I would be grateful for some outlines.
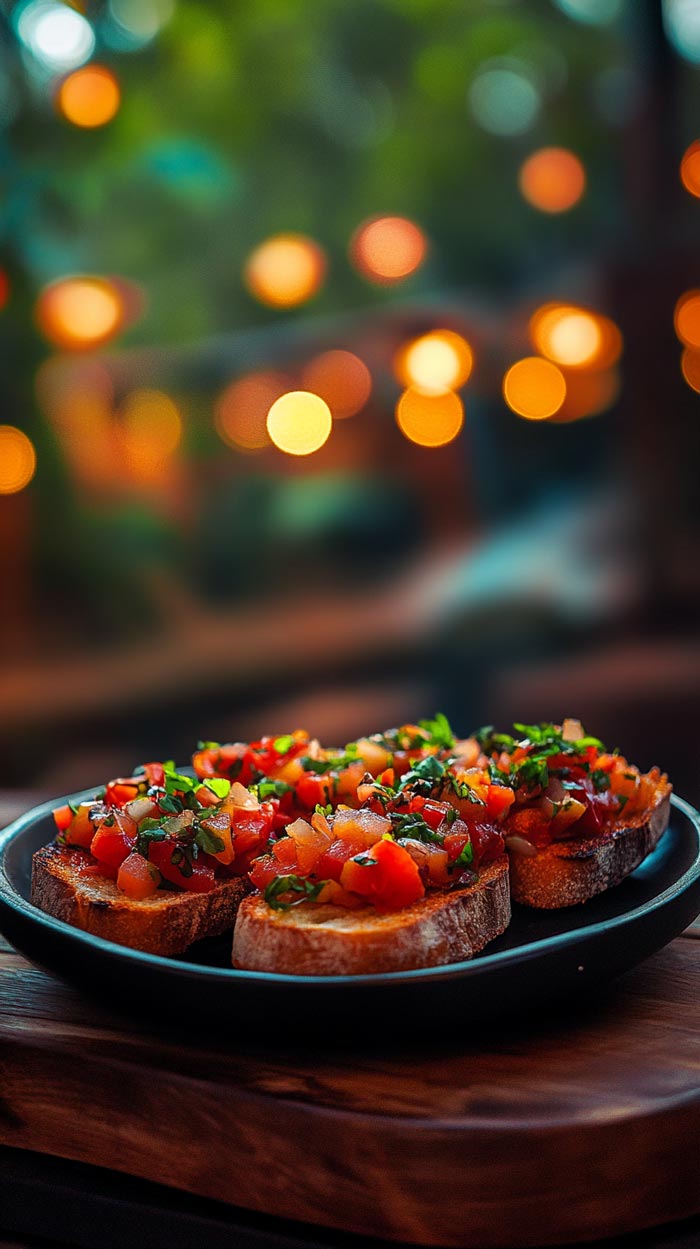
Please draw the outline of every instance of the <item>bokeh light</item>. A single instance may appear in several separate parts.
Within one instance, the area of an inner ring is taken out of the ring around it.
[[[4,308],[8,301],[10,293],[10,284],[8,276],[4,270],[0,269],[0,311]]]
[[[214,411],[216,429],[223,441],[236,449],[251,453],[258,452],[271,445],[267,430],[267,418],[270,408],[277,398],[291,389],[292,379],[281,372],[268,371],[252,373],[235,380],[224,389],[216,400]]]
[[[561,408],[550,418],[552,422],[565,423],[598,415],[606,411],[615,403],[621,391],[621,380],[619,371],[613,367],[599,371],[585,372],[579,369],[573,370],[565,370],[566,396]]]
[[[302,304],[314,296],[320,288],[326,272],[326,260],[324,251],[315,241],[301,234],[288,233],[274,236],[261,243],[249,256],[244,269],[244,280],[250,292],[258,301],[271,307],[286,308]]]
[[[315,357],[304,366],[301,376],[303,388],[320,396],[328,405],[334,419],[350,417],[360,411],[368,401],[372,388],[372,376],[365,363],[356,355],[349,351],[337,349],[324,352]]]
[[[388,285],[402,280],[415,272],[424,261],[427,251],[427,240],[421,228],[409,219],[399,216],[387,216],[372,219],[362,224],[355,233],[350,244],[350,257],[354,265],[363,276],[376,283]]]
[[[404,345],[398,352],[394,362],[394,372],[402,385],[420,390],[427,394],[438,394],[461,387],[470,376],[473,365],[473,354],[470,346],[464,338],[454,331],[439,329],[422,336]]]
[[[681,367],[684,379],[689,386],[700,394],[700,351],[691,349],[686,347],[683,351],[681,359]]]
[[[332,426],[332,419],[329,407],[321,397],[306,391],[292,391],[283,395],[272,404],[267,419],[267,428],[270,439],[277,448],[291,455],[302,456],[310,454],[320,449],[328,439]]]
[[[76,70],[63,81],[58,91],[56,99],[57,108],[68,121],[77,126],[91,129],[105,125],[116,115],[120,102],[120,89],[116,78],[112,72],[105,67],[93,64]]]
[[[49,69],[60,72],[72,69],[86,62],[93,53],[95,46],[95,37],[92,27],[85,17],[74,8],[54,0],[29,0],[28,4],[18,5],[13,14],[13,19],[19,38],[34,57]]]
[[[693,63],[700,63],[700,6],[696,0],[663,0],[663,18],[666,34],[670,42],[684,58]]]
[[[688,147],[684,153],[680,165],[680,174],[683,185],[693,196],[700,198],[700,140],[695,140]]]
[[[603,25],[611,23],[619,17],[622,11],[622,0],[553,0],[557,7],[568,16],[583,23],[594,25]]]
[[[0,493],[5,495],[19,492],[29,484],[35,474],[36,466],[36,454],[32,442],[21,430],[9,425],[0,425]]]
[[[464,421],[464,408],[459,396],[450,391],[440,394],[427,394],[414,388],[409,388],[400,396],[396,409],[396,421],[401,431],[407,439],[421,446],[434,448],[446,445],[455,439],[462,429]]]
[[[135,50],[144,46],[153,40],[162,28],[171,18],[174,12],[174,0],[109,0],[108,12],[113,26],[107,27],[106,34],[108,42],[120,50]]]
[[[469,89],[469,102],[474,119],[485,131],[498,136],[511,136],[525,133],[534,124],[541,107],[540,93],[528,74],[526,66],[517,61],[486,62],[474,78]]]
[[[130,393],[119,406],[119,436],[126,467],[136,478],[147,479],[159,474],[180,443],[183,429],[181,416],[177,406],[170,396],[156,389],[139,389]]]
[[[537,357],[528,357],[518,361],[509,368],[504,378],[503,393],[508,406],[518,415],[530,420],[541,420],[549,418],[562,407],[566,396],[566,381],[560,369],[551,361]]]
[[[105,344],[119,332],[123,323],[123,308],[120,294],[107,279],[81,276],[60,279],[44,288],[38,298],[35,311],[38,327],[46,339],[53,344],[66,350],[88,350]]]
[[[558,364],[570,367],[584,367],[592,365],[601,352],[603,337],[598,318],[590,312],[572,305],[549,304],[537,310],[530,322],[530,337],[536,350]]]
[[[692,290],[683,294],[677,302],[674,315],[674,322],[676,333],[679,339],[688,346],[694,348],[700,348],[700,290]]]
[[[522,165],[519,172],[519,185],[522,195],[532,206],[540,211],[552,214],[568,211],[578,203],[584,193],[586,182],[585,172],[581,161],[575,154],[567,149],[558,147],[547,147],[534,152]]]

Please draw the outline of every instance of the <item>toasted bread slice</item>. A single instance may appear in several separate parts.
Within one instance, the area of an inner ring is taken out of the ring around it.
[[[335,975],[389,972],[439,965],[468,959],[506,929],[511,917],[508,881],[508,862],[505,856],[483,869],[477,882],[464,888],[434,893],[398,911],[380,915],[372,905],[350,910],[330,904],[301,903],[285,911],[272,909],[259,894],[248,897],[241,904],[234,933],[232,964],[243,969],[303,975]]]
[[[85,851],[51,845],[36,852],[33,859],[31,899],[35,905],[56,918],[106,940],[158,955],[169,956],[181,953],[196,940],[220,934],[233,927],[239,904],[247,890],[247,881],[237,877],[220,882],[209,893],[158,891],[151,896],[140,900],[129,899],[106,877],[85,874],[84,867],[88,857]]]
[[[556,841],[529,857],[513,853],[510,862],[511,897],[515,901],[535,908],[552,909],[567,907],[582,903],[599,893],[620,883],[655,847],[668,826],[669,819],[671,786],[664,784],[659,787],[653,807],[612,828],[602,837]]]

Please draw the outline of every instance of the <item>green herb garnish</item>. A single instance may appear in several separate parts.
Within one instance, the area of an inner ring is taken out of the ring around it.
[[[264,891],[264,897],[269,906],[276,910],[285,910],[304,901],[314,901],[319,895],[327,881],[313,882],[305,878],[293,875],[275,877],[267,886]],[[288,893],[300,895],[291,901],[284,901],[281,896]]]

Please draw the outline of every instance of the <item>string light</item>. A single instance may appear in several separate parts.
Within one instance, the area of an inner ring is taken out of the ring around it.
[[[376,283],[389,285],[401,281],[417,270],[424,260],[427,252],[427,240],[421,228],[410,220],[400,216],[375,217],[362,224],[353,236],[350,245],[350,257],[353,264],[364,277]]]
[[[116,114],[120,104],[120,89],[116,78],[110,70],[102,66],[92,64],[75,71],[64,80],[59,88],[56,100],[57,108],[68,121],[79,127],[92,129],[100,127],[111,121]]]
[[[700,140],[694,140],[689,146],[683,155],[680,165],[680,174],[683,185],[693,196],[700,198]]]
[[[541,420],[549,418],[562,407],[566,394],[566,382],[560,369],[551,361],[537,357],[527,357],[513,364],[506,373],[503,384],[503,393],[508,406],[517,414],[529,420]]]
[[[261,243],[249,256],[244,269],[244,280],[250,292],[258,301],[271,307],[282,308],[294,307],[307,301],[315,295],[321,287],[326,271],[326,260],[324,251],[315,241],[301,234],[288,233],[274,236]]]
[[[462,429],[464,420],[464,409],[460,397],[453,392],[449,391],[439,394],[429,394],[414,388],[409,388],[401,395],[396,408],[396,421],[401,431],[407,439],[421,446],[434,448],[446,445],[455,439]]]
[[[270,408],[277,398],[289,390],[292,384],[291,379],[286,374],[270,371],[249,374],[230,383],[218,397],[214,411],[216,428],[222,440],[235,448],[250,453],[260,452],[271,444],[267,431],[267,418]]]
[[[552,214],[568,211],[578,203],[584,193],[586,182],[585,172],[581,161],[573,152],[561,147],[550,147],[537,150],[522,165],[519,174],[519,187],[524,198],[534,207],[540,211]]]
[[[681,367],[684,378],[689,387],[700,394],[700,352],[686,347],[682,353],[681,362]]]
[[[302,371],[301,379],[304,388],[318,395],[328,404],[334,419],[350,417],[360,411],[368,401],[372,388],[372,377],[365,363],[357,355],[345,350],[331,350],[320,354],[307,363]]]
[[[461,387],[470,376],[473,365],[473,353],[467,341],[458,333],[448,330],[439,329],[422,336],[407,344],[398,351],[394,364],[394,369],[398,380],[405,386],[420,390],[427,394],[436,394]]]
[[[677,302],[674,315],[674,322],[676,333],[679,339],[689,347],[700,348],[700,290],[691,290],[683,294]]]
[[[26,487],[33,478],[36,468],[36,453],[31,440],[21,430],[9,425],[0,425],[0,493],[5,495],[17,493]]]
[[[306,391],[292,391],[283,395],[272,404],[267,419],[267,428],[270,439],[277,448],[291,455],[304,456],[319,450],[326,442],[331,432],[332,420],[330,409],[321,397]]]
[[[561,407],[550,419],[557,423],[565,423],[598,415],[610,408],[619,397],[621,382],[619,371],[613,367],[599,371],[590,372],[577,369],[567,370],[565,374],[566,388],[566,397]]]
[[[45,338],[54,345],[69,350],[85,350],[103,345],[115,336],[122,327],[123,309],[121,297],[113,285],[105,279],[89,277],[72,277],[60,279],[44,288],[38,299],[35,312],[38,326]]]

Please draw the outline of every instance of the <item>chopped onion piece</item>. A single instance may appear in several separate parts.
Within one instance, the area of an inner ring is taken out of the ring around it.
[[[562,737],[564,741],[570,742],[574,743],[584,737],[584,731],[580,721],[573,719],[565,719],[562,728]]]
[[[516,834],[505,837],[505,843],[509,852],[526,857],[532,857],[538,854],[537,848],[527,839]]]
[[[144,819],[152,816],[156,809],[156,804],[152,799],[145,797],[140,797],[127,803],[124,808],[127,814],[134,820],[139,823]]]

